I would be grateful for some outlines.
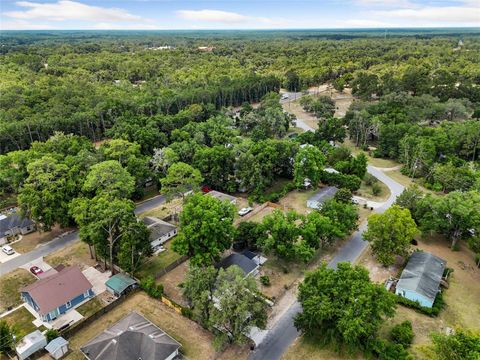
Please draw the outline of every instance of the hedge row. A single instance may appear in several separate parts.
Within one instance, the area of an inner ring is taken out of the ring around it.
[[[429,316],[436,317],[440,312],[443,308],[445,304],[444,302],[442,293],[438,293],[434,302],[432,308],[425,307],[421,306],[418,301],[413,301],[401,296],[397,296],[397,303],[401,304],[407,307],[411,308]]]

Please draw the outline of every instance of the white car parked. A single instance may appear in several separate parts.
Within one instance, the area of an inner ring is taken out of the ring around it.
[[[281,100],[285,100],[289,98],[289,94],[287,93],[285,93],[281,95]]]
[[[245,207],[247,208],[243,208],[238,211],[238,213],[240,216],[244,216],[253,210],[253,208],[249,207]]]
[[[2,247],[2,250],[5,254],[9,255],[13,255],[15,253],[14,249],[10,246],[8,245],[6,245]]]

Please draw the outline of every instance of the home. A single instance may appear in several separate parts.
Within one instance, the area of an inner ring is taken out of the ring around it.
[[[33,221],[27,218],[15,214],[10,216],[3,216],[0,220],[0,246],[8,242],[8,238],[16,235],[20,234],[24,235],[32,232],[36,230],[35,224]]]
[[[244,250],[242,253],[242,255],[246,256],[248,258],[253,261],[258,265],[263,265],[267,260],[267,258],[266,258],[261,255],[256,253],[249,250]]]
[[[134,359],[153,360],[171,360],[178,356],[181,344],[179,343],[158,327],[144,317],[135,312],[131,313],[110,327],[81,347],[81,351],[88,360],[130,360]]]
[[[307,207],[310,208],[320,210],[325,202],[328,200],[333,198],[335,194],[338,190],[338,188],[333,186],[325,186],[317,191],[316,193],[307,200]]]
[[[218,199],[222,201],[226,201],[234,205],[236,204],[236,199],[235,197],[215,190],[213,190],[205,194],[207,196],[211,196]]]
[[[396,285],[395,293],[413,301],[418,301],[421,306],[431,308],[439,291],[440,283],[442,279],[446,264],[446,261],[430,253],[421,251],[416,251],[411,255],[405,268],[402,273],[400,278]]]
[[[225,270],[231,266],[235,265],[239,267],[245,274],[245,276],[256,276],[259,271],[259,265],[253,260],[242,254],[233,253],[228,256],[220,261],[220,262],[216,264],[216,267],[225,269]]]
[[[177,235],[177,227],[174,225],[160,219],[153,217],[148,217],[148,216],[141,219],[150,231],[150,238],[151,245],[154,251],[171,238]]]
[[[57,360],[61,358],[68,353],[68,346],[69,342],[62,337],[57,337],[48,343],[48,344],[45,348],[45,349],[50,355],[53,359]]]
[[[31,307],[38,315],[41,320],[48,322],[53,320],[87,300],[94,296],[92,285],[77,266],[71,266],[49,276],[41,279],[32,284],[27,286],[21,290],[21,296],[27,306]]]
[[[20,360],[26,359],[38,351],[44,348],[47,344],[47,340],[45,336],[38,330],[33,331],[35,332],[30,333],[24,337],[22,339],[16,346],[15,348],[17,355]]]
[[[137,287],[137,281],[125,274],[119,273],[107,279],[105,284],[107,291],[118,297],[127,293],[136,287]]]

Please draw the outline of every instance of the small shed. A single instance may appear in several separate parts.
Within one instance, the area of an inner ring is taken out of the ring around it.
[[[55,360],[62,358],[68,351],[68,346],[69,342],[62,337],[58,337],[53,340],[49,342],[45,349]]]
[[[328,200],[333,198],[335,194],[338,190],[338,188],[333,186],[325,186],[317,191],[316,193],[307,200],[307,207],[310,208],[320,210],[325,202]]]
[[[21,341],[17,345],[15,349],[19,359],[23,360],[29,357],[38,351],[44,348],[47,344],[47,339],[39,330],[35,330],[35,331],[23,337]]]
[[[125,274],[120,273],[113,276],[107,280],[105,284],[108,291],[117,297],[122,295],[128,292],[137,286],[137,281]]]

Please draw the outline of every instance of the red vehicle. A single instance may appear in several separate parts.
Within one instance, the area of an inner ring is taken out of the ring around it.
[[[43,270],[36,266],[32,266],[30,269],[31,273],[35,275],[39,275],[43,273]]]
[[[203,193],[207,193],[213,190],[207,185],[203,185],[201,189]]]

